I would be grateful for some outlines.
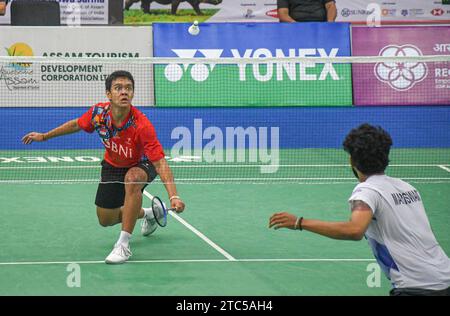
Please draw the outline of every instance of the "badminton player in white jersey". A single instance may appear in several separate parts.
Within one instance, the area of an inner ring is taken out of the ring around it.
[[[361,240],[365,236],[380,266],[393,286],[390,295],[450,295],[450,260],[438,243],[431,229],[419,192],[411,185],[399,179],[390,177],[384,174],[389,161],[389,153],[392,142],[390,135],[380,127],[375,127],[368,124],[364,124],[350,131],[343,144],[344,150],[350,154],[350,162],[354,173],[360,182],[355,188],[349,200],[352,213],[349,222],[331,222],[308,219],[284,212],[272,214],[268,227],[307,230],[330,238],[348,240]]]

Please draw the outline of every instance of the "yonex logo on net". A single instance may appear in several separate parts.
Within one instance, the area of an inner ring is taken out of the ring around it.
[[[427,65],[423,62],[380,62],[375,65],[374,69],[375,75],[380,81],[388,84],[392,89],[399,91],[406,91],[412,88],[416,84],[422,81],[427,77],[428,71]],[[401,46],[393,45],[386,46],[380,51],[379,56],[390,57],[418,57],[423,55],[420,49],[413,45],[409,44]]]
[[[190,75],[192,79],[198,82],[205,81],[213,70],[215,66],[214,62],[206,65],[204,64],[193,64],[195,65],[187,64],[170,64],[166,66],[164,71],[166,79],[172,82],[176,82],[182,79],[183,75],[190,69]],[[201,56],[196,56],[198,52],[202,54],[201,58],[202,57],[209,58],[220,58],[224,49],[171,49],[178,57],[183,58],[190,58],[199,57]]]
[[[335,68],[333,63],[328,62],[324,62],[322,66],[318,63],[310,62],[268,62],[266,63],[239,63],[235,64],[239,81],[254,80],[264,82],[272,80],[281,81],[285,80],[294,81],[321,81],[329,79],[334,80],[342,80]],[[234,58],[253,58],[258,59],[262,58],[309,57],[334,58],[338,55],[339,48],[332,48],[328,51],[324,48],[300,48],[278,49],[258,48],[241,50],[237,49],[230,49],[230,55]],[[207,79],[215,67],[217,63],[202,64],[170,64],[166,66],[164,71],[166,79],[172,82],[179,82],[183,77],[184,73],[189,72],[192,79],[198,82],[202,82]],[[188,58],[199,57],[197,53],[201,53],[205,58],[221,58],[224,49],[171,49],[179,58]]]

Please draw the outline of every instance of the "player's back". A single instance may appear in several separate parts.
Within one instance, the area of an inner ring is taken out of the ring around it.
[[[364,182],[358,185],[355,189],[365,189],[376,191],[380,196],[374,207],[374,220],[369,226],[366,235],[376,256],[382,257],[384,254],[375,253],[385,246],[388,255],[392,257],[396,269],[391,267],[390,275],[397,287],[417,287],[435,289],[443,289],[445,285],[450,287],[450,261],[438,243],[433,233],[428,219],[425,210],[421,195],[416,188],[404,181],[384,175],[375,175],[370,177]]]

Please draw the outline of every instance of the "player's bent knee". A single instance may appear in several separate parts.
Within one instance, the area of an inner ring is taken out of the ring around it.
[[[129,170],[125,176],[125,190],[128,191],[140,191],[143,185],[146,183],[147,179],[147,175],[142,169],[138,168],[133,168]]]
[[[143,184],[139,183],[127,183],[129,184],[125,184],[125,190],[126,194],[142,194],[142,190]]]

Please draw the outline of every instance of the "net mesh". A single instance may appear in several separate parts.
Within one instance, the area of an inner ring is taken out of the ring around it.
[[[234,59],[176,58],[96,59],[59,59],[32,57],[0,57],[0,183],[99,183],[101,163],[105,149],[98,135],[81,132],[27,145],[22,144],[21,139],[28,131],[47,132],[69,120],[79,117],[95,104],[108,101],[105,92],[105,78],[115,70],[126,70],[134,74],[135,94],[132,104],[145,114],[153,124],[177,183],[335,183],[355,181],[348,163],[348,156],[342,149],[342,142],[349,130],[365,122],[381,126],[391,134],[394,142],[387,174],[414,182],[450,182],[450,56],[427,56],[423,57],[367,57]],[[126,155],[127,148],[116,147],[116,151]]]

